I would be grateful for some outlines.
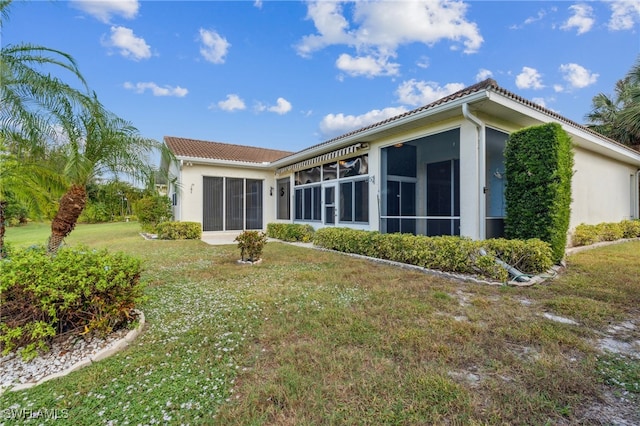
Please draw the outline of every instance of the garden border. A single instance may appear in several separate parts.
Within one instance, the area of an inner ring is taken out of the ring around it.
[[[30,382],[18,384],[14,386],[0,389],[0,396],[6,391],[18,391],[28,389],[53,379],[66,376],[72,372],[79,370],[91,364],[107,358],[124,349],[138,337],[142,330],[145,324],[145,318],[144,313],[140,310],[134,308],[134,313],[138,314],[138,326],[130,331],[122,338],[116,341],[112,344],[100,350],[95,354],[88,357],[80,361],[60,372],[53,373],[35,382]]]

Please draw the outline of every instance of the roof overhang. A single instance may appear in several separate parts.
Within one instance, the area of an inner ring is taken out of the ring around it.
[[[624,162],[640,167],[640,152],[639,152],[596,133],[580,125],[575,124],[568,120],[563,120],[504,95],[494,92],[488,92],[488,100],[478,107],[483,113],[488,114],[524,127],[552,122],[558,122],[571,137],[573,144],[581,148]]]
[[[279,169],[283,169],[289,166],[354,144],[371,142],[392,136],[398,133],[407,131],[450,118],[462,115],[461,108],[463,103],[477,102],[487,98],[487,91],[480,91],[435,106],[397,117],[365,129],[307,149],[287,157],[275,161],[271,164]]]
[[[219,166],[241,168],[259,169],[270,170],[274,169],[273,163],[266,162],[262,163],[248,162],[230,160],[214,159],[196,157],[180,156],[175,156],[182,170],[183,167],[190,167],[196,165]]]

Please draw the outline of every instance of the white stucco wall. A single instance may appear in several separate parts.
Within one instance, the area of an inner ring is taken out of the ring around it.
[[[182,168],[182,177],[178,194],[178,204],[176,207],[176,220],[185,221],[203,222],[203,177],[207,176],[212,177],[221,177],[242,178],[263,180],[263,223],[266,230],[266,224],[275,220],[275,206],[274,197],[270,195],[270,188],[275,186],[275,181],[274,172],[270,170],[226,166],[210,165],[203,165],[193,164],[191,167],[185,164]]]
[[[572,196],[570,230],[581,223],[594,224],[605,222],[618,222],[632,217],[633,203],[632,181],[636,185],[635,180],[636,168],[589,151],[576,147],[574,151],[574,174],[572,182]]]

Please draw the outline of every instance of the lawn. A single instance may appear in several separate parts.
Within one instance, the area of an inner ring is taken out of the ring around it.
[[[569,257],[567,271],[555,280],[529,288],[499,287],[458,282],[338,254],[274,242],[268,243],[260,265],[238,265],[239,251],[235,246],[209,246],[199,241],[148,241],[141,238],[137,224],[79,225],[66,242],[130,253],[144,259],[148,300],[142,307],[148,323],[143,333],[126,351],[81,370],[25,391],[4,393],[0,398],[0,411],[9,425],[8,410],[62,410],[63,416],[54,423],[74,425],[122,424],[473,424],[610,424],[622,419],[639,424],[640,361],[621,354],[602,355],[596,346],[601,339],[610,338],[629,344],[640,339],[640,242],[631,242],[583,252]],[[47,226],[28,227],[7,230],[7,240],[17,247],[46,242]],[[42,417],[29,421],[34,424],[47,423]],[[578,324],[557,321],[571,319]]]

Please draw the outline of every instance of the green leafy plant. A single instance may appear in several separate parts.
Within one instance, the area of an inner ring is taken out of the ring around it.
[[[284,241],[291,242],[310,242],[313,240],[314,228],[310,225],[283,223],[269,223],[267,226],[267,236]]]
[[[121,253],[110,253],[105,250],[92,250],[81,246],[77,248],[61,248],[55,256],[47,255],[45,247],[37,247],[24,250],[12,250],[8,258],[0,262],[0,292],[2,296],[0,336],[0,348],[3,354],[22,347],[22,356],[27,359],[36,355],[38,350],[45,350],[51,338],[63,334],[86,334],[90,333],[105,334],[124,325],[131,317],[132,309],[143,300],[143,287],[140,282],[141,262],[137,259]]]
[[[159,239],[175,240],[192,239],[200,239],[202,234],[202,225],[198,222],[164,222],[156,225],[156,230]]]
[[[440,271],[479,275],[502,282],[507,280],[508,276],[503,268],[497,266],[496,257],[525,273],[534,274],[545,271],[553,265],[551,248],[549,244],[537,239],[530,239],[525,241],[500,239],[473,241],[467,238],[454,236],[446,236],[430,237],[396,233],[391,234],[342,228],[324,228],[317,231],[314,236],[314,244],[326,248],[347,253],[354,253],[423,267]]]
[[[558,263],[564,256],[569,226],[571,197],[571,183],[574,162],[570,138],[558,123],[550,123],[544,125],[531,127],[512,133],[507,142],[504,155],[507,180],[505,191],[506,208],[505,233],[509,239],[523,239],[538,238],[549,243],[552,247],[553,261]]]
[[[624,238],[636,238],[640,237],[640,220],[622,220],[624,221],[609,223],[600,223],[595,225],[581,224],[576,227],[572,234],[572,246],[582,246],[589,245],[604,241],[615,241]]]
[[[143,230],[147,232],[156,232],[156,226],[160,223],[170,220],[172,216],[172,210],[171,201],[167,196],[155,195],[153,196],[146,196],[134,203],[134,210]]]
[[[257,231],[248,231],[248,230],[241,233],[233,240],[238,242],[238,247],[241,251],[241,259],[244,261],[255,262],[261,258],[262,252],[265,245],[267,237],[265,233]]]

